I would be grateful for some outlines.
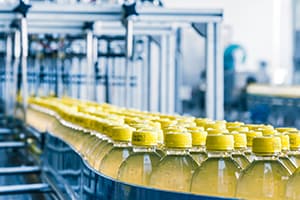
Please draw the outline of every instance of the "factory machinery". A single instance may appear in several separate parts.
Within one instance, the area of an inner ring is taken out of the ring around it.
[[[192,29],[205,39],[206,91],[205,116],[214,119],[223,119],[223,58],[220,41],[220,25],[222,18],[222,10],[214,9],[172,9],[163,7],[161,2],[153,1],[125,1],[121,3],[82,2],[66,3],[21,0],[17,2],[0,1],[0,75],[1,111],[0,148],[2,152],[0,174],[0,198],[9,199],[17,196],[21,199],[160,199],[217,199],[212,197],[206,197],[162,191],[125,184],[108,178],[93,170],[71,146],[48,132],[34,129],[27,124],[27,100],[29,96],[64,96],[101,102],[106,102],[120,106],[167,113],[181,112],[179,93],[184,68],[182,51],[183,29]]]

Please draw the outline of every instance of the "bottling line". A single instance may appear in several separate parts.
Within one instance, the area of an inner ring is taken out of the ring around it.
[[[72,147],[50,133],[30,127],[26,122],[28,110],[27,102],[28,96],[43,96],[70,97],[114,104],[119,106],[166,113],[180,113],[182,109],[179,96],[179,89],[184,68],[182,54],[183,29],[190,28],[205,39],[206,89],[206,116],[212,119],[223,119],[223,61],[220,37],[220,26],[223,14],[221,9],[172,9],[163,7],[158,1],[124,1],[124,3],[74,2],[31,1],[22,0],[18,2],[0,2],[1,80],[0,90],[1,102],[1,138],[0,147],[7,156],[6,166],[0,168],[1,179],[0,194],[7,198],[13,195],[22,195],[21,198],[30,198],[27,194],[33,194],[32,198],[41,199],[167,199],[175,198],[186,199],[219,199],[215,197],[209,197],[151,189],[123,183],[108,178],[93,170]],[[20,178],[16,180],[10,179],[12,175]]]

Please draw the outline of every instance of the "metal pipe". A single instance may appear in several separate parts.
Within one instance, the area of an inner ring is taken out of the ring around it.
[[[27,73],[27,66],[28,48],[28,32],[27,21],[26,17],[22,17],[21,20],[21,58],[22,76],[23,102],[24,120],[25,122],[26,120],[27,101],[28,96]]]
[[[95,75],[94,64],[94,53],[93,51],[95,47],[94,48],[93,31],[89,29],[87,30],[86,31],[86,53],[87,67],[86,72],[87,72],[86,76],[87,80],[85,84],[86,84],[87,88],[87,97],[91,100],[95,100],[95,78],[94,73]]]
[[[7,34],[6,43],[6,54],[5,73],[5,112],[7,116],[12,116],[13,114],[13,108],[11,96],[11,75],[10,70],[12,62],[12,53],[13,55],[12,48],[12,37],[11,33],[9,33]]]
[[[207,26],[206,52],[206,117],[216,120],[219,119],[223,119],[224,115],[224,101],[223,103],[224,95],[223,67],[222,60],[222,52],[220,42],[220,28],[218,23],[208,23]]]
[[[20,61],[21,51],[21,34],[20,30],[16,29],[14,31],[13,46],[14,44],[13,60],[14,58],[13,65],[13,69],[12,92],[11,98],[12,102],[11,102],[13,109],[16,105],[16,98],[18,91],[18,74]],[[14,114],[16,114],[15,112]]]

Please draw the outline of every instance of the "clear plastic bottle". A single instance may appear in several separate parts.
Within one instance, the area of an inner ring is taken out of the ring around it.
[[[191,192],[199,194],[212,196],[233,197],[235,193],[237,179],[241,169],[236,162],[232,159],[231,154],[234,147],[234,140],[232,135],[225,135],[219,134],[217,135],[208,135],[206,141],[206,148],[208,153],[208,157],[196,170],[193,176],[191,183]]]
[[[158,163],[161,157],[156,151],[157,141],[157,134],[154,130],[140,129],[141,130],[134,131],[132,135],[133,152],[121,165],[118,172],[118,179],[122,181],[134,184],[142,185],[147,186],[149,183],[150,176],[154,168]]]
[[[165,136],[166,156],[163,157],[159,163],[154,169],[150,177],[150,181],[149,186],[165,190],[171,190],[175,191],[188,192],[192,175],[194,171],[198,165],[190,155],[188,150],[191,148],[192,144],[191,134],[186,132],[178,132],[174,133],[168,132]]]
[[[207,155],[205,145],[206,142],[207,132],[202,129],[198,129],[200,130],[190,130],[190,131],[192,138],[192,148],[190,149],[190,153],[193,158],[198,164],[199,166],[207,157]]]
[[[288,157],[296,164],[297,168],[300,167],[300,135],[299,131],[290,131],[292,132],[288,132],[288,134],[290,142],[290,151],[288,153]]]
[[[252,152],[252,147],[253,139],[256,137],[262,136],[262,132],[254,131],[247,131],[249,132],[245,132],[245,133],[247,137],[247,149],[245,153],[245,155],[251,163],[253,161],[255,156],[254,155]]]
[[[300,168],[299,168],[290,176],[286,186],[285,197],[284,199],[287,200],[299,200],[300,198],[300,192],[299,188],[300,184]]]
[[[281,141],[281,152],[279,154],[279,159],[290,172],[291,173],[293,173],[297,168],[296,164],[288,157],[287,153],[289,152],[290,146],[289,140],[289,136],[285,134],[281,134],[276,136],[280,137]]]
[[[102,160],[107,153],[113,148],[113,140],[111,139],[112,135],[112,129],[115,127],[124,127],[120,125],[115,125],[109,124],[105,123],[107,124],[103,124],[102,132],[103,134],[102,140],[103,140],[101,144],[100,144],[91,152],[88,160],[91,166],[92,166],[96,169],[98,169]]]
[[[247,141],[246,134],[235,132],[233,132],[229,135],[233,135],[234,139],[234,150],[232,153],[232,157],[239,165],[242,169],[245,169],[250,163],[250,162],[246,156],[245,157],[245,153],[247,149]]]
[[[253,162],[244,170],[242,172],[238,181],[236,195],[236,197],[244,199],[259,200],[269,200],[273,199],[280,200],[284,200],[286,183],[290,174],[288,170],[284,166],[278,159],[278,155],[281,150],[281,142],[279,137],[267,136],[263,136],[259,137],[255,137],[253,140],[253,153],[255,154],[255,158]]]
[[[118,171],[121,164],[132,152],[132,148],[130,142],[131,142],[132,132],[132,128],[124,126],[122,127],[118,126],[112,128],[112,138],[114,142],[113,148],[104,156],[102,160],[98,169],[100,172],[106,175],[116,179],[117,177]]]

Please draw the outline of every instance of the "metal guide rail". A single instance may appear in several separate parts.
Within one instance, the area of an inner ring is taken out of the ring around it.
[[[46,143],[43,155],[44,164],[43,169],[51,181],[56,184],[65,196],[66,199],[71,199],[75,197],[77,199],[91,199],[114,200],[150,200],[154,199],[159,200],[171,199],[190,200],[211,200],[232,199],[230,198],[224,198],[198,195],[159,190],[151,188],[129,184],[112,179],[98,172],[89,166],[89,164],[68,144],[59,138],[50,133],[46,133]]]
[[[1,164],[0,171],[0,199],[12,198],[23,199],[63,199],[59,193],[59,191],[54,190],[53,185],[46,181],[40,166],[39,155],[33,156],[34,152],[30,151],[34,143],[35,148],[41,148],[39,140],[41,133],[39,133],[32,128],[28,131],[24,130],[19,120],[2,117],[0,125],[0,150],[2,155],[0,160]],[[38,144],[29,141],[38,140]]]

